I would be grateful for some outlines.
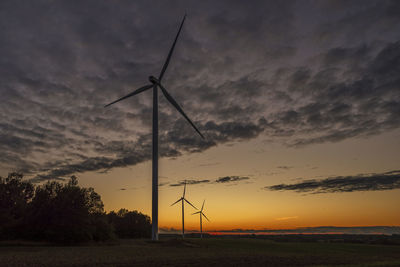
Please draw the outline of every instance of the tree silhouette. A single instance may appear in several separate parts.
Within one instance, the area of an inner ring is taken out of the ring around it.
[[[4,239],[9,238],[19,238],[22,233],[16,230],[23,228],[25,220],[24,220],[28,207],[28,203],[31,201],[34,194],[34,186],[28,182],[22,181],[23,175],[15,172],[10,174],[5,178],[0,177],[0,238]]]
[[[72,176],[68,183],[64,184],[53,181],[37,187],[35,191],[35,195],[31,203],[30,216],[30,224],[32,228],[32,238],[37,239],[41,239],[64,243],[81,242],[92,240],[100,240],[110,238],[112,231],[106,220],[102,201],[100,196],[95,192],[93,188],[83,188],[79,187],[76,177]],[[99,232],[100,228],[102,232]]]
[[[75,243],[91,241],[101,241],[114,238],[115,234],[121,238],[136,238],[151,237],[151,222],[149,217],[139,212],[122,209],[117,212],[112,211],[107,215],[104,211],[104,206],[100,196],[93,188],[83,188],[78,185],[77,177],[73,176],[66,182],[50,181],[42,185],[35,185],[28,181],[23,181],[23,175],[19,173],[11,173],[5,178],[0,177],[0,239],[13,239],[17,238],[49,241],[59,243]]]
[[[150,217],[139,212],[135,211],[129,211],[125,209],[121,209],[117,212],[111,211],[107,216],[109,220],[113,225],[115,230],[115,234],[120,238],[149,238],[151,235],[151,222]]]

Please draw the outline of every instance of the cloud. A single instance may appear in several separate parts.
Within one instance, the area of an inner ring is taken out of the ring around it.
[[[182,230],[171,227],[159,227],[159,232],[162,233],[178,234],[182,232],[180,231]]]
[[[161,184],[160,182],[158,186],[161,187],[169,184],[169,182],[162,182]]]
[[[265,190],[278,191],[294,191],[300,193],[311,193],[315,194],[328,193],[353,192],[360,191],[376,191],[400,189],[400,170],[395,170],[393,171],[377,174],[370,174],[366,175],[364,174],[353,176],[340,176],[317,180],[304,180],[301,182],[293,184],[281,184],[263,187]]]
[[[207,231],[210,232],[216,232],[230,234],[248,233],[249,234],[330,234],[334,233],[339,234],[386,234],[384,235],[400,234],[400,226],[374,226],[346,227],[324,226],[319,227],[310,227],[290,229],[281,229],[277,230],[273,229],[258,230],[254,229],[241,229],[223,230]]]
[[[118,158],[100,157],[92,157],[78,163],[74,164],[69,164],[65,165],[59,164],[54,164],[54,166],[49,168],[50,169],[47,173],[43,174],[39,174],[30,180],[34,182],[39,182],[43,180],[54,179],[61,179],[75,173],[82,173],[88,171],[94,171],[104,169],[111,169],[117,167],[125,167],[143,162],[150,158],[144,154],[138,153]]]
[[[173,5],[160,1],[138,1],[115,3],[106,0],[74,1],[55,1],[37,0],[35,4],[9,0],[3,0],[0,12],[0,68],[0,92],[2,99],[0,110],[0,171],[19,170],[39,181],[54,178],[61,179],[77,173],[92,171],[108,171],[114,168],[132,166],[151,159],[151,96],[149,91],[104,110],[103,105],[128,93],[147,82],[148,75],[159,73],[182,14],[189,14],[164,81],[165,86],[206,137],[203,141],[179,114],[160,95],[160,157],[176,158],[186,153],[198,153],[222,144],[245,141],[267,136],[272,140],[293,147],[300,147],[374,135],[400,128],[399,70],[400,50],[397,27],[400,21],[397,1],[365,1],[362,6],[353,3],[339,2],[335,4],[307,2],[300,9],[295,1],[254,1],[251,5],[238,1],[222,1],[217,4],[211,1],[174,1]],[[311,22],[310,12],[324,15]]]
[[[276,75],[281,79],[290,81],[288,88],[292,99],[290,108],[279,111],[267,118],[268,122],[265,133],[277,137],[284,137],[286,145],[298,147],[329,142],[338,142],[349,138],[366,137],[398,128],[400,124],[398,117],[399,112],[400,100],[396,92],[400,85],[400,81],[393,73],[398,71],[398,64],[400,60],[400,42],[396,41],[379,48],[362,44],[358,47],[342,48],[333,48],[327,51],[320,62],[320,68],[317,72],[308,67],[299,67],[292,69],[278,70]],[[296,95],[302,96],[303,101],[296,100]],[[277,87],[282,82],[277,82]]]
[[[216,162],[212,163],[206,163],[197,165],[196,167],[209,167],[218,165],[222,164],[219,162]]]
[[[135,190],[139,189],[137,187],[133,187],[127,188],[123,187],[125,188],[120,188],[116,190],[120,191]]]
[[[204,179],[202,180],[195,180],[191,179],[179,181],[178,183],[170,184],[169,186],[175,187],[176,186],[183,186],[185,183],[186,180],[186,184],[194,185],[197,184],[213,184],[217,183],[222,184],[226,184],[250,179],[249,177],[241,176],[226,176],[224,177],[220,177],[215,180]]]
[[[283,165],[281,166],[277,166],[277,168],[284,170],[288,170],[294,168],[293,166],[287,166]]]
[[[174,187],[179,186],[183,186],[185,183],[186,181],[186,184],[191,185],[207,183],[210,183],[210,180],[185,180],[174,184],[172,184],[168,185]]]
[[[216,183],[229,183],[239,181],[245,180],[249,180],[249,177],[241,176],[224,176],[226,177],[221,177],[215,180]]]
[[[289,220],[298,219],[298,216],[292,216],[288,217],[283,217],[275,218],[275,220],[280,221]]]

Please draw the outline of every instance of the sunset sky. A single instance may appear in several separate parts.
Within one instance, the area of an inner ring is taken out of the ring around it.
[[[187,18],[163,82],[165,86],[206,137],[203,141],[181,115],[159,94],[160,161],[159,166],[159,226],[163,232],[181,228],[181,206],[169,206],[182,195],[184,179],[188,181],[186,198],[199,208],[206,198],[204,213],[212,222],[204,222],[204,230],[260,229],[289,229],[299,227],[332,226],[400,226],[400,1],[131,1],[125,0],[57,1],[49,0],[27,1],[6,0],[0,3],[0,177],[18,170],[38,184],[52,179],[64,180],[75,174],[81,186],[92,187],[101,195],[107,211],[125,208],[151,215],[151,145],[152,93],[148,91],[107,108],[104,105],[148,83],[148,75],[158,76],[183,16],[187,12]],[[190,216],[196,210],[186,206],[186,223],[188,229],[198,229],[198,216]]]

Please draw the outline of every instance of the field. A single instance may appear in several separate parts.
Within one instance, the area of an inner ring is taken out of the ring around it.
[[[158,242],[153,242],[146,240],[122,240],[114,243],[99,245],[75,246],[52,246],[34,243],[7,243],[0,244],[0,266],[339,266],[400,266],[400,245],[382,245],[339,243],[314,243],[275,242],[270,240],[241,238],[208,238],[204,240],[189,238],[183,241],[179,239],[165,239]]]

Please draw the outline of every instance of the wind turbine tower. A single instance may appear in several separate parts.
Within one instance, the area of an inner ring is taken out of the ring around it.
[[[200,216],[200,235],[201,239],[203,237],[202,232],[203,234],[202,229],[202,219],[203,215],[208,221],[210,221],[203,212],[203,211],[205,200],[204,200],[200,211],[194,213],[191,215],[199,214]]]
[[[197,208],[188,201],[185,197],[186,185],[186,180],[184,184],[184,189],[182,197],[172,204],[170,205],[172,206],[181,201],[182,207],[182,238],[184,238],[184,232],[185,234],[184,229],[184,203],[185,201],[194,208],[197,209]]]
[[[104,106],[106,107],[130,97],[153,88],[153,114],[152,118],[153,122],[152,127],[152,240],[158,240],[158,87],[166,98],[181,114],[204,140],[204,137],[178,104],[161,83],[163,77],[168,66],[183,25],[186,17],[185,14],[179,28],[169,52],[158,79],[152,75],[148,77],[150,84],[145,85],[127,95],[116,100]]]

